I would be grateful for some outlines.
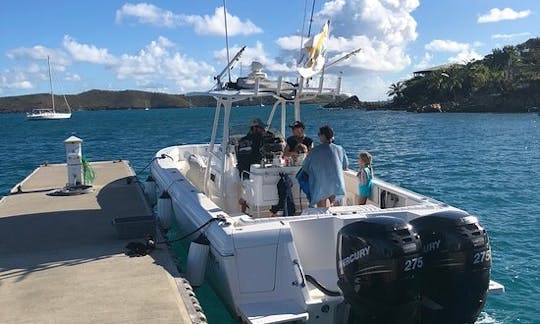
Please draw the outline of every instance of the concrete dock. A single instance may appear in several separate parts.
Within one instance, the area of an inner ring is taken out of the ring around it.
[[[66,164],[41,166],[12,190],[12,194],[0,200],[0,323],[206,323],[193,294],[179,274],[166,245],[161,245],[149,255],[138,257],[129,257],[124,254],[124,247],[130,241],[143,241],[142,239],[120,240],[111,222],[116,217],[151,216],[152,212],[138,183],[134,181],[129,184],[126,180],[135,174],[127,161],[109,161],[92,163],[96,176],[91,193],[71,196],[48,196],[47,192],[64,186],[66,182]]]

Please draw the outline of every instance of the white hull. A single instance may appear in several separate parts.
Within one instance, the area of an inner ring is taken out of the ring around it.
[[[44,113],[28,113],[27,116],[27,120],[31,121],[44,120],[50,120],[67,119],[71,118],[71,113],[68,113],[46,112]]]
[[[244,194],[246,183],[241,183],[235,165],[234,154],[227,154],[225,163],[221,163],[219,148],[214,149],[210,179],[207,183],[206,194],[202,193],[208,145],[186,145],[165,148],[157,153],[155,157],[163,157],[163,153],[172,158],[157,159],[152,163],[151,171],[158,187],[158,197],[165,189],[170,194],[175,218],[183,234],[196,229],[212,218],[223,216],[227,218],[227,225],[212,222],[204,232],[210,243],[210,255],[207,268],[207,276],[232,312],[246,322],[257,323],[274,323],[292,321],[315,323],[339,323],[343,320],[340,305],[344,301],[342,296],[331,297],[324,294],[309,282],[305,282],[305,275],[309,274],[330,290],[338,291],[336,267],[336,254],[337,233],[344,226],[361,219],[386,215],[397,217],[407,221],[439,211],[457,209],[440,202],[374,178],[373,200],[369,200],[367,205],[356,205],[357,178],[352,171],[345,171],[346,192],[345,206],[327,208],[304,208],[302,215],[287,217],[254,217],[241,213],[238,198]],[[251,206],[252,216],[258,212],[255,206]],[[276,184],[262,188],[272,191]]]

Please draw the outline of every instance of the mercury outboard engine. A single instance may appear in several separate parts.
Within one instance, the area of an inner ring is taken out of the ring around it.
[[[443,211],[415,219],[410,223],[420,235],[422,241],[424,254],[424,267],[421,279],[422,307],[422,323],[474,323],[485,304],[489,286],[491,262],[491,250],[487,233],[479,224],[477,218],[462,211]]]
[[[420,297],[417,280],[418,271],[424,266],[421,254],[421,244],[419,236],[409,224],[399,218],[384,216],[378,216],[352,223],[341,228],[338,233],[337,258],[338,285],[342,291],[345,299],[351,306],[351,313],[349,317],[349,323],[418,323]]]

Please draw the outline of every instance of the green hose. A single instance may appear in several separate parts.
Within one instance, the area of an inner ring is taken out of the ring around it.
[[[95,173],[89,162],[83,157],[82,156],[83,172],[84,184],[89,185],[91,185],[92,184],[95,177]]]

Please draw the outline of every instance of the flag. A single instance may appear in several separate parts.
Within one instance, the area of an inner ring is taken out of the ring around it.
[[[304,45],[304,55],[305,59],[301,62],[301,67],[298,67],[297,69],[301,76],[307,79],[320,72],[321,72],[325,64],[325,59],[327,42],[329,34],[329,25],[330,21],[328,20],[323,26],[321,32],[315,35],[308,39]]]

